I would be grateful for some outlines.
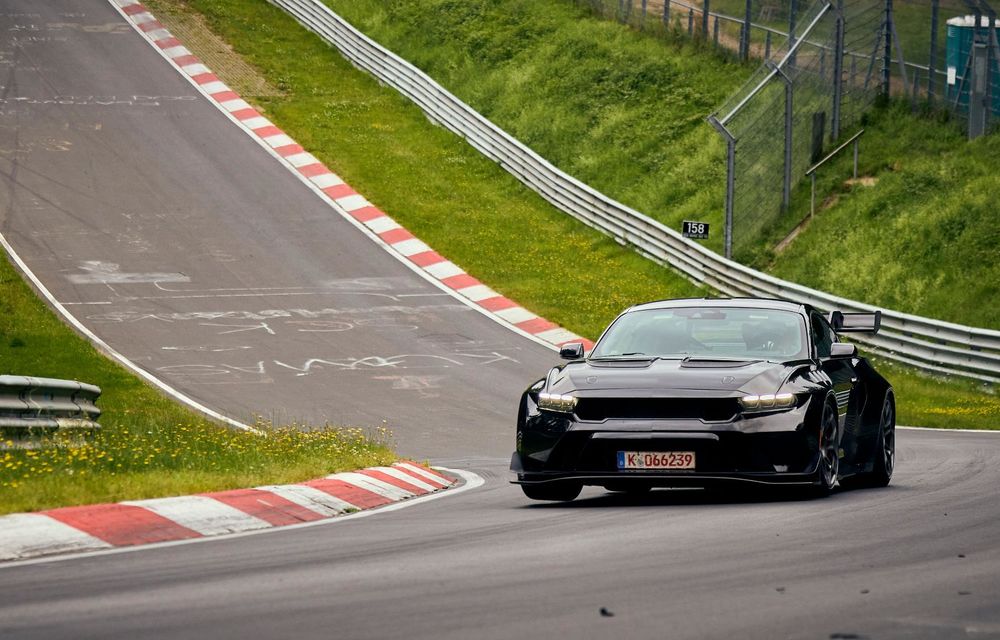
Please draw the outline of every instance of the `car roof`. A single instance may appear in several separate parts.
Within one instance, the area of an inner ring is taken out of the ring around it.
[[[784,310],[802,313],[808,311],[805,305],[785,300],[765,298],[735,297],[737,298],[693,298],[671,299],[650,302],[633,306],[626,310],[625,313],[642,310],[693,307],[708,307],[751,308]]]

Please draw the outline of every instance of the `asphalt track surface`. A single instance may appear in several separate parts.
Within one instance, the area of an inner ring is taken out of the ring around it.
[[[530,504],[506,480],[514,404],[521,388],[554,361],[552,353],[448,298],[362,237],[203,99],[130,29],[103,0],[36,2],[8,0],[0,10],[0,228],[33,270],[92,330],[137,362],[208,405],[241,418],[255,411],[290,417],[374,424],[388,417],[404,452],[475,472],[487,480],[482,488],[394,512],[315,527],[0,569],[0,638],[495,638],[532,637],[711,638],[1000,638],[1000,439],[990,434],[901,431],[897,477],[888,489],[844,491],[824,500],[802,501],[766,494],[740,498],[697,491],[661,491],[637,500],[589,490],[571,505]]]

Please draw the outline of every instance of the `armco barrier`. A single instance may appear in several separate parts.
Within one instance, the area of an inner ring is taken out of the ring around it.
[[[28,431],[69,428],[98,429],[97,419],[101,412],[95,404],[102,391],[97,386],[74,381],[11,375],[0,375],[0,428]]]
[[[873,312],[874,306],[834,296],[761,273],[720,256],[650,218],[588,187],[560,170],[476,112],[414,66],[372,41],[318,0],[269,0],[335,47],[357,67],[368,72],[415,102],[431,120],[465,138],[473,147],[491,159],[558,208],[660,263],[668,264],[697,283],[707,285],[727,295],[777,297],[810,304],[824,311]],[[994,382],[1000,381],[1000,331],[965,326],[883,309],[881,332],[877,336],[857,338],[873,352],[934,372],[964,376]]]

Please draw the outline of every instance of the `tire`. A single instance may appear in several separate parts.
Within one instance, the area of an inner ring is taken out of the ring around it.
[[[890,483],[895,465],[895,407],[893,394],[890,389],[886,394],[879,419],[879,426],[875,448],[873,452],[872,471],[864,474],[859,479],[859,485],[866,487],[885,487]]]
[[[810,494],[814,497],[825,497],[832,493],[838,483],[840,462],[838,448],[838,438],[839,426],[837,410],[831,403],[827,402],[824,407],[819,426],[819,461],[817,467],[815,484],[811,489]]]
[[[579,495],[582,490],[582,484],[575,482],[554,482],[545,484],[531,485],[520,485],[525,496],[532,500],[549,501],[572,501]]]

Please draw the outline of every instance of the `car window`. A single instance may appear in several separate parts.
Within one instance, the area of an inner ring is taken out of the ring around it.
[[[815,345],[818,357],[829,357],[831,354],[831,347],[832,343],[837,341],[836,335],[825,319],[817,313],[811,313],[812,336],[813,344]]]
[[[610,358],[631,356],[760,359],[780,361],[805,358],[807,342],[803,318],[798,313],[773,309],[708,307],[685,307],[681,308],[648,309],[626,313],[611,326],[595,348],[591,358]]]

